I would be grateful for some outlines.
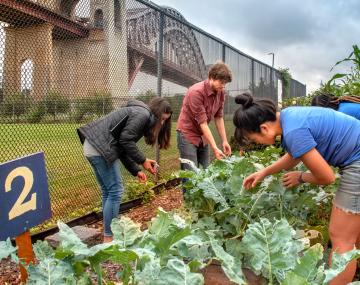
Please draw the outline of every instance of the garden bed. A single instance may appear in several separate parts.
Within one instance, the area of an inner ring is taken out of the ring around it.
[[[152,201],[139,207],[131,209],[128,213],[124,214],[142,225],[142,228],[146,228],[147,224],[156,214],[156,208],[161,207],[167,211],[174,209],[180,208],[183,203],[183,199],[182,190],[174,188],[165,191],[156,196]],[[17,264],[13,262],[12,263],[8,257],[7,259],[0,261],[0,284],[21,284],[20,275],[20,271]],[[118,272],[119,266],[110,262],[105,262],[103,265],[103,269],[105,273],[108,280],[117,281],[116,273]],[[89,225],[89,227],[96,228],[102,230],[102,220],[93,224]]]

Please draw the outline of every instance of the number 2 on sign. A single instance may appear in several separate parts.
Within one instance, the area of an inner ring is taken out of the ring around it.
[[[24,178],[24,185],[20,195],[15,203],[11,209],[9,213],[9,221],[31,210],[36,210],[36,193],[32,193],[30,201],[24,202],[27,196],[30,192],[33,185],[34,179],[32,171],[27,167],[22,166],[15,169],[10,172],[5,181],[5,191],[7,192],[11,191],[11,185],[13,181],[16,177],[21,176]]]

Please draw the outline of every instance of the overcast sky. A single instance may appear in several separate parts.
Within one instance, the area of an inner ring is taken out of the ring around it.
[[[294,79],[306,84],[308,93],[318,88],[321,81],[326,82],[334,72],[340,72],[344,68],[338,68],[330,72],[331,67],[338,61],[348,56],[352,49],[352,45],[360,42],[360,0],[304,0],[300,1],[288,0],[223,0],[219,1],[207,0],[153,0],[155,4],[170,6],[176,9],[191,23],[221,39],[240,50],[270,65],[272,59],[268,52],[275,52],[275,67],[288,68]]]

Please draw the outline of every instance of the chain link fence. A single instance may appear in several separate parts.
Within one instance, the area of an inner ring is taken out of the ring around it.
[[[192,25],[177,10],[167,7],[160,7],[150,2],[141,0],[80,0],[74,1],[38,0],[8,1],[0,3],[0,163],[42,150],[45,154],[50,193],[52,202],[53,219],[42,227],[50,226],[58,219],[65,221],[99,209],[101,202],[100,192],[90,166],[84,157],[76,132],[77,127],[100,117],[125,104],[129,99],[134,98],[147,102],[154,96],[165,96],[170,102],[174,112],[173,121],[172,148],[160,152],[160,179],[168,179],[171,173],[179,168],[175,125],[187,87],[206,78],[209,67],[219,59],[227,63],[233,72],[233,81],[227,85],[227,97],[225,105],[226,128],[229,138],[233,133],[231,117],[236,108],[234,97],[245,91],[250,91],[256,96],[278,100],[280,74],[277,70],[241,52],[235,48]],[[306,95],[306,86],[292,79],[290,89],[290,97]],[[159,154],[140,140],[139,145],[147,157],[155,158]],[[125,186],[134,179],[122,169]]]

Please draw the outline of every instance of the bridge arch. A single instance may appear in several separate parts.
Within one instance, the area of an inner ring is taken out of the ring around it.
[[[184,76],[185,80],[182,82],[176,82],[176,78],[171,78],[170,70],[168,73],[164,72],[164,78],[186,87],[196,82],[204,79],[207,75],[207,71],[204,59],[197,39],[192,29],[180,22],[169,17],[165,17],[164,34],[164,65],[168,64],[174,70],[178,71],[177,76]],[[128,47],[137,52],[137,60],[133,60],[129,58],[129,63],[134,62],[144,62],[140,58],[142,54],[150,58],[150,51],[156,58],[159,36],[159,31],[160,27],[159,23],[160,13],[149,8],[137,8],[128,11],[127,23]],[[185,20],[179,12],[166,6],[165,10],[183,21]],[[134,56],[135,53],[130,52],[128,56]],[[130,74],[129,78],[134,77]]]

